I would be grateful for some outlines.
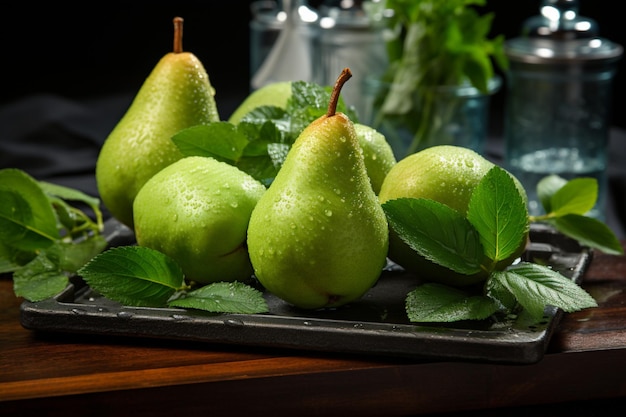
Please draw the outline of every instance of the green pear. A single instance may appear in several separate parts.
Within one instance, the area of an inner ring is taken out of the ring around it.
[[[286,108],[287,102],[292,94],[291,85],[291,81],[280,81],[267,84],[252,92],[244,100],[234,111],[227,121],[233,124],[238,124],[246,114],[258,107],[265,106],[274,106],[282,108]]]
[[[246,233],[252,210],[266,190],[265,186],[236,167],[209,157],[191,156],[179,160],[166,167],[149,179],[136,196],[134,203],[135,229],[137,244],[157,250],[170,256],[180,265],[188,280],[203,284],[219,281],[245,281],[250,279],[253,272],[246,245]]]
[[[446,205],[464,215],[466,214],[473,191],[494,164],[481,155],[468,148],[450,145],[440,145],[431,147],[409,155],[398,162],[388,173],[382,185],[379,195],[380,204],[393,199],[406,197],[413,198],[427,198]],[[470,275],[455,273],[428,260],[409,247],[392,229],[390,235],[389,258],[397,264],[425,279],[462,287],[475,284],[484,281],[487,277],[486,272]],[[500,262],[509,264],[523,253],[527,244],[528,232],[525,239],[520,241],[517,251],[508,259]],[[526,193],[518,179],[511,175],[524,200],[527,200]]]
[[[125,113],[106,139],[100,151],[96,165],[96,178],[98,190],[104,205],[114,217],[133,229],[132,206],[135,196],[148,179],[165,167],[184,157],[170,138],[182,129],[197,125],[220,121],[214,96],[215,91],[202,64],[194,54],[182,51],[182,18],[175,18],[174,50],[162,57],[146,79]]]
[[[371,186],[353,124],[345,114],[335,112],[341,86],[351,76],[347,68],[339,78],[331,97],[327,114],[317,119],[304,129],[295,141],[275,179],[252,212],[248,232],[248,248],[255,275],[264,288],[297,308],[315,309],[341,306],[360,298],[376,283],[386,262],[388,246],[388,226],[385,214]]]
[[[373,128],[364,124],[354,123],[356,133],[360,146],[363,151],[364,160],[367,172],[374,192],[378,194],[385,178],[388,173],[397,161],[391,147],[387,141],[384,135]]]

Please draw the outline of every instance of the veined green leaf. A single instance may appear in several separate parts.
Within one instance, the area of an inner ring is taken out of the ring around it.
[[[120,246],[108,250],[96,256],[78,271],[78,275],[82,276],[91,288],[108,298],[129,306],[142,306],[163,307],[176,290],[182,288],[184,281],[184,276],[180,267],[176,262],[166,255],[150,248],[137,246]]]
[[[289,99],[286,106],[286,111],[290,115],[288,128],[295,139],[301,131],[313,121],[326,113],[332,90],[332,86],[325,86],[314,83],[302,81],[294,81],[292,84],[292,95]],[[358,116],[352,107],[347,106],[341,95],[337,105],[337,111],[346,114],[356,124],[359,120]]]
[[[58,251],[58,259],[59,267],[64,271],[74,273],[78,270],[94,257],[106,249],[108,243],[102,235],[95,235],[80,241],[72,242],[62,242],[46,250],[49,251]]]
[[[557,175],[552,174],[545,177],[540,180],[537,185],[537,194],[540,201],[546,213],[550,213],[552,211],[551,200],[552,196],[561,188],[567,183],[567,180]]]
[[[418,286],[407,295],[405,306],[408,317],[411,322],[452,322],[462,320],[479,320],[487,318],[498,310],[496,303],[489,297],[478,295],[473,295],[459,289],[435,283],[429,283]]]
[[[262,183],[267,187],[272,183],[279,169],[272,162],[267,156],[263,157],[244,157],[235,165],[240,169],[253,177]]]
[[[597,219],[577,214],[568,214],[546,221],[556,227],[559,232],[576,240],[581,244],[601,251],[608,254],[616,255],[620,255],[624,254],[623,247],[615,235],[607,225]]]
[[[239,282],[216,282],[218,283],[209,284],[202,287],[187,294],[183,297],[169,302],[169,307],[174,307],[193,308],[218,313],[229,313],[252,314],[268,312],[268,305],[261,292],[249,286]]]
[[[3,273],[13,272],[31,261],[36,257],[36,253],[32,251],[24,251],[5,245],[0,240],[0,274]]]
[[[554,216],[562,216],[568,214],[577,214],[582,215],[590,211],[594,206],[596,202],[598,194],[598,187],[597,180],[593,178],[580,177],[582,178],[575,178],[566,182],[563,186],[554,193],[550,200],[551,211]]]
[[[60,238],[55,214],[47,197],[36,180],[21,170],[10,168],[0,170],[0,239],[4,244],[21,250],[34,251],[50,246]]]
[[[60,199],[81,202],[89,206],[95,213],[100,211],[100,199],[91,196],[79,190],[44,181],[39,181],[39,185],[46,194],[53,196],[59,197]]]
[[[238,130],[233,124],[226,122],[216,122],[205,125],[198,125],[187,128],[175,134],[171,139],[185,156],[197,156],[212,157],[223,162],[232,163],[236,161],[241,157],[243,150],[249,142],[247,137]]]
[[[60,268],[55,254],[44,251],[26,265],[16,270],[13,274],[13,286],[15,295],[20,296],[32,302],[40,301],[54,296],[60,293],[68,284],[69,278]]]
[[[52,206],[55,211],[59,224],[59,229],[64,229],[70,231],[77,227],[79,219],[77,217],[74,213],[72,206],[60,198],[52,195],[49,195],[48,197]]]
[[[280,131],[286,134],[290,133],[289,124],[290,116],[285,109],[275,106],[261,106],[253,109],[243,117],[237,126],[238,130],[249,138],[251,142],[255,140],[282,142]],[[273,125],[276,133],[271,134],[270,138],[266,138],[267,132],[264,135],[259,133],[261,129],[265,129],[267,123]]]
[[[236,126],[227,122],[218,122],[190,127],[175,134],[171,139],[185,156],[193,155],[211,157],[235,166],[268,186],[273,180],[292,144],[304,128],[327,111],[327,107],[331,92],[331,86],[322,86],[312,82],[294,81],[292,85],[292,94],[287,102],[286,109],[275,106],[260,106],[247,113]],[[347,114],[354,123],[358,121],[355,111],[346,105],[341,96],[336,110]]]
[[[479,233],[481,242],[485,255],[495,262],[507,259],[519,249],[526,241],[530,225],[527,208],[522,196],[510,175],[502,168],[494,165],[488,172],[472,193],[468,208],[467,217]]]
[[[494,271],[492,279],[496,279],[513,294],[526,311],[534,318],[538,320],[542,318],[546,306],[558,307],[566,312],[572,312],[587,308],[596,307],[597,303],[587,292],[570,279],[547,267],[527,262],[523,262],[509,268],[505,271]]]
[[[267,152],[272,162],[272,165],[278,169],[281,167],[291,147],[288,145],[280,143],[272,143],[267,145]]]
[[[485,295],[495,300],[500,307],[501,310],[509,312],[514,312],[518,306],[516,297],[497,279],[496,275],[492,272],[486,282],[484,288]]]
[[[400,238],[421,255],[438,264],[457,272],[469,275],[480,272],[481,268],[480,264],[484,256],[478,232],[464,216],[447,206],[432,200],[420,198],[400,198],[385,202],[382,206],[387,216],[390,225]]]

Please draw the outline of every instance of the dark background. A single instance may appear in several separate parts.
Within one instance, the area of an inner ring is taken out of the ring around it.
[[[0,26],[0,38],[2,42],[2,84],[1,105],[32,94],[48,93],[79,100],[120,93],[125,94],[136,92],[149,72],[163,55],[171,50],[173,29],[172,18],[178,16],[184,17],[184,48],[198,56],[205,66],[217,93],[216,98],[222,116],[226,118],[249,91],[249,42],[250,0],[202,1],[181,0],[174,2],[143,2],[117,1],[80,3],[60,2],[3,2],[3,20]],[[507,39],[518,35],[522,23],[526,18],[537,14],[541,2],[528,0],[517,2],[490,0],[484,10],[496,13],[492,29],[493,35],[504,34]],[[626,36],[621,15],[616,9],[616,3],[609,0],[580,1],[580,14],[595,19],[600,26],[600,35],[625,46]],[[624,112],[626,80],[625,64],[622,59],[614,85],[613,125],[626,127]],[[494,106],[501,106],[504,88],[494,98]],[[318,5],[320,0],[312,0],[309,4]]]

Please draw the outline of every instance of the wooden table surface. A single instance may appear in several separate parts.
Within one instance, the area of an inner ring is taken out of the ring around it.
[[[152,416],[241,415],[261,411],[277,416],[337,415],[380,416],[420,415],[476,410],[475,415],[486,416],[502,407],[537,407],[558,416],[555,410],[567,410],[567,415],[591,415],[573,413],[563,404],[588,400],[624,408],[626,394],[626,257],[595,253],[582,285],[599,302],[599,307],[565,315],[552,338],[545,356],[539,363],[528,365],[395,359],[215,345],[203,343],[89,335],[44,334],[24,329],[20,323],[20,299],[14,296],[10,276],[0,276],[0,415],[91,416]],[[543,415],[533,408],[535,416]],[[517,415],[509,409],[508,416]]]

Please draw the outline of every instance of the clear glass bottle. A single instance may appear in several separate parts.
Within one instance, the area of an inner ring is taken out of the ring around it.
[[[320,6],[319,19],[316,36],[314,40],[313,79],[317,84],[333,86],[342,69],[349,66],[353,76],[348,87],[342,90],[342,96],[347,104],[355,107],[358,114],[362,116],[365,111],[364,83],[367,78],[376,75],[382,74],[388,63],[387,53],[383,35],[383,18],[385,2],[381,0],[356,0],[349,2],[334,0],[326,0]]]
[[[286,0],[274,1],[261,0],[251,3],[251,9],[253,17],[250,23],[250,62],[251,90],[255,90],[266,84],[281,81],[312,81],[312,61],[313,57],[312,46],[316,31],[315,26],[318,18],[317,12],[308,6],[308,2],[304,0]]]
[[[275,43],[283,26],[285,18],[285,12],[276,0],[259,0],[251,3],[250,7],[252,16],[252,19],[249,24],[250,32],[250,77],[253,76],[267,57],[271,49]]]
[[[536,193],[537,183],[547,175],[556,174],[568,180],[581,176],[597,178],[599,187],[597,206],[588,214],[603,221],[605,214],[607,187],[607,154],[609,131],[611,119],[612,83],[623,50],[622,46],[600,37],[596,21],[578,15],[578,0],[543,0],[539,15],[528,19],[524,23],[521,36],[507,41],[505,47],[510,66],[507,76],[507,91],[504,124],[505,167],[521,181],[528,193],[530,214],[537,215],[544,212]]]

